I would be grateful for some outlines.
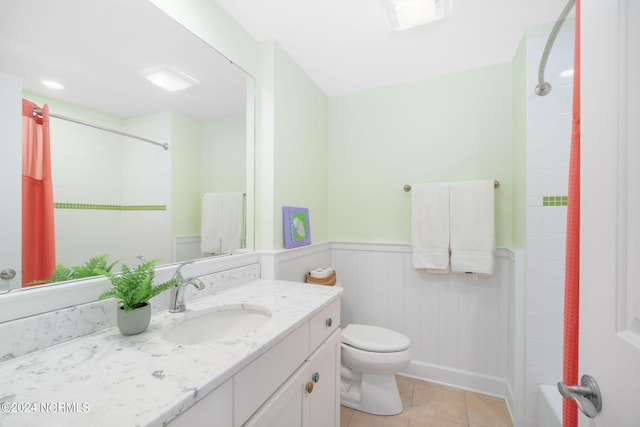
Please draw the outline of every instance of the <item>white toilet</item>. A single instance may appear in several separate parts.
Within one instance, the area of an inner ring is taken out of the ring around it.
[[[397,332],[384,328],[359,324],[350,324],[342,330],[341,359],[342,363],[341,374],[341,405],[376,415],[393,415],[402,412],[403,408],[395,378],[395,374],[407,366],[411,359],[410,342],[409,338]]]

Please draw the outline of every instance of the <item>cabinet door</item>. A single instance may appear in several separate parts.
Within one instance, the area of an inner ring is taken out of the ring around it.
[[[306,426],[305,416],[306,417],[304,389],[309,377],[309,362],[305,362],[262,406],[258,411],[250,417],[242,427],[297,427]]]
[[[337,330],[308,358],[310,371],[310,378],[313,383],[312,391],[305,390],[307,401],[307,419],[309,427],[340,427],[340,419],[339,403],[340,395],[339,391],[340,353],[341,330]]]
[[[234,394],[233,421],[235,427],[240,427],[277,392],[305,361],[309,353],[308,343],[309,331],[308,323],[305,323],[241,371],[234,376]]]

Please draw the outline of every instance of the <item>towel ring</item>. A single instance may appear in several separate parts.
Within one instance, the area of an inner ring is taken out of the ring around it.
[[[403,187],[404,191],[407,192],[411,191],[412,187],[411,185],[407,184],[406,183]],[[500,183],[498,180],[494,180],[494,189],[496,189],[500,187]]]

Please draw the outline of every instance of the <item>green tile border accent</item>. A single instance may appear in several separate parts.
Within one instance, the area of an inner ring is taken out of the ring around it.
[[[165,211],[166,209],[166,205],[130,205],[128,206],[122,206],[122,210],[127,211]]]
[[[548,206],[552,207],[559,206],[567,206],[568,204],[568,196],[543,196],[543,206]]]
[[[121,211],[166,211],[166,205],[117,205],[95,204],[73,203],[54,202],[54,209],[61,209],[84,210]]]

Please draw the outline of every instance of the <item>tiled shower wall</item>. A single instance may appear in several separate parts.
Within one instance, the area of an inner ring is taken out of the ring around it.
[[[567,70],[573,70],[574,33],[571,27],[559,33],[548,60],[544,79],[552,85],[551,93],[543,97],[535,95],[538,67],[548,35],[529,36],[527,47],[527,91],[529,95],[527,105],[527,233],[526,266],[526,427],[536,427],[537,389],[539,383],[554,384],[562,378],[562,354],[565,246],[569,156],[571,133],[572,98],[573,78]]]
[[[51,123],[52,166],[54,189],[57,261],[66,266],[81,265],[91,257],[106,253],[112,255],[111,261],[119,260],[128,265],[138,263],[134,256],[143,255],[148,259],[159,258],[166,262],[171,261],[170,170],[170,152],[148,143],[54,118]],[[55,113],[76,118],[110,128],[159,140],[169,140],[171,131],[169,117],[160,116],[136,121],[134,127],[123,127],[81,110],[65,111],[65,107],[53,104],[50,109]]]

